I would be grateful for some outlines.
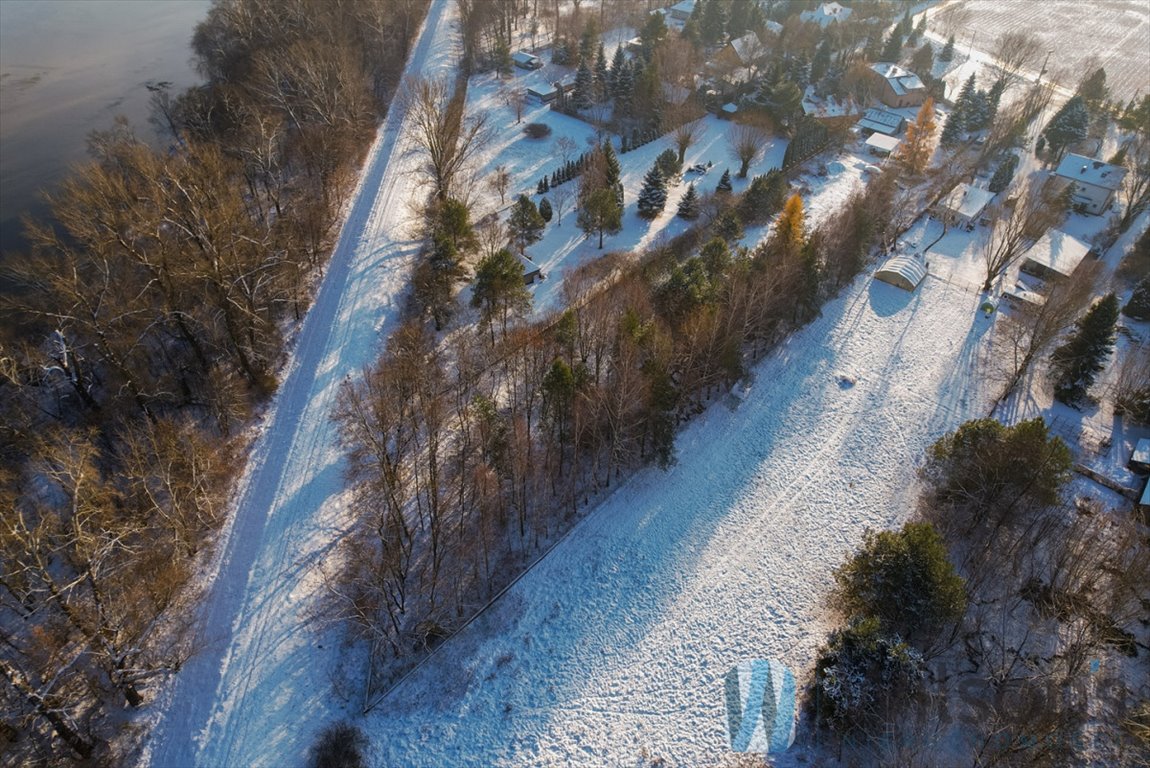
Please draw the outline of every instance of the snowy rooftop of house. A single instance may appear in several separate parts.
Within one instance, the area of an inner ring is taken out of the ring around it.
[[[681,1],[671,6],[669,10],[673,12],[690,15],[693,11],[697,0],[681,0]]]
[[[533,274],[540,274],[541,270],[539,265],[522,255],[519,255],[519,261],[524,271],[525,276],[529,276]]]
[[[919,77],[896,64],[887,62],[879,62],[871,65],[871,69],[886,80],[896,95],[904,95],[912,91],[924,89],[925,86]]]
[[[812,21],[824,27],[835,21],[845,20],[852,14],[852,9],[844,7],[836,2],[829,2],[827,3],[822,3],[817,9],[805,11],[800,14],[800,19],[804,21]]]
[[[869,137],[866,142],[866,146],[881,150],[888,152],[893,152],[896,147],[901,143],[900,139],[881,133],[876,132]]]
[[[859,123],[861,128],[888,134],[897,132],[904,119],[901,115],[882,109],[873,108],[867,109]]]
[[[741,62],[747,63],[762,53],[762,45],[757,35],[752,31],[740,37],[730,41],[730,45],[734,50]]]
[[[974,219],[982,212],[994,197],[994,193],[987,190],[977,188],[965,183],[961,183],[945,198],[940,202],[940,206],[961,217],[968,219]]]
[[[781,34],[783,30],[783,25],[776,21],[768,20],[764,23],[764,27],[771,32],[775,34]]]
[[[1118,188],[1126,174],[1126,169],[1120,166],[1113,165],[1077,154],[1068,154],[1062,161],[1055,172],[1057,176],[1088,184],[1113,190]]]
[[[1061,231],[1052,229],[1043,234],[1025,254],[1026,261],[1034,263],[1065,276],[1070,276],[1090,250],[1089,245]]]

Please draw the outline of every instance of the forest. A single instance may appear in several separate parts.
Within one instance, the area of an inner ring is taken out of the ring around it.
[[[123,726],[125,711],[145,705],[196,649],[191,577],[225,515],[230,486],[250,436],[244,431],[275,391],[285,345],[306,309],[338,226],[338,214],[377,124],[396,90],[407,50],[427,4],[417,0],[216,0],[191,43],[202,84],[181,93],[155,92],[151,127],[118,124],[89,138],[91,159],[50,198],[51,220],[26,222],[29,253],[12,256],[0,327],[0,563],[0,751],[6,764],[55,765],[77,758],[118,762],[111,740]],[[136,130],[158,130],[167,149],[156,150]]]

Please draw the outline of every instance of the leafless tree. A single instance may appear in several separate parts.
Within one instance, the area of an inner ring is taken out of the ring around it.
[[[562,161],[565,166],[571,159],[578,146],[570,136],[564,135],[555,139],[554,144],[556,152]]]
[[[747,124],[738,124],[728,131],[728,142],[732,156],[739,160],[740,166],[738,173],[738,178],[746,178],[749,166],[757,160],[766,147],[769,141],[768,135],[758,127]]]
[[[412,122],[414,139],[425,159],[421,174],[431,186],[433,195],[441,201],[451,197],[455,181],[462,171],[486,145],[489,134],[487,128],[487,115],[482,112],[469,116],[464,115],[464,100],[445,80],[410,78],[405,84],[402,97]]]
[[[1047,351],[1052,343],[1071,327],[1091,300],[1100,267],[1096,264],[1082,264],[1072,278],[1057,281],[1041,304],[1026,304],[1010,309],[1002,328],[1011,346],[1012,361],[1007,385],[995,403],[995,409],[1010,395],[1026,375],[1034,361]]]
[[[556,226],[561,226],[563,212],[568,209],[574,197],[574,191],[570,184],[565,184],[553,188],[549,194],[551,202],[556,218]]]
[[[991,213],[992,223],[983,245],[983,257],[986,268],[986,278],[981,290],[990,291],[994,281],[1023,254],[1027,245],[1060,221],[1065,212],[1060,198],[1048,192],[1041,183],[1032,182],[1023,186],[1013,200],[1013,208],[1004,203]]]
[[[678,151],[678,160],[680,167],[683,164],[686,151],[697,139],[701,131],[701,127],[698,121],[683,122],[674,132],[673,138]]]
[[[1119,231],[1125,231],[1141,213],[1150,207],[1150,133],[1140,132],[1126,144],[1124,162],[1127,172],[1122,182],[1122,189],[1125,205],[1119,224]]]
[[[1000,70],[999,81],[1006,85],[1023,69],[1035,61],[1042,50],[1043,45],[1040,39],[1030,32],[1022,30],[1004,32],[996,40],[991,52],[998,64]]]
[[[489,180],[490,187],[499,194],[501,208],[505,203],[505,197],[511,181],[511,175],[505,164],[501,164],[495,168],[493,173]]]
[[[513,82],[504,86],[501,90],[502,97],[507,106],[515,112],[516,118],[516,124],[521,123],[527,97],[524,88],[519,86]]]

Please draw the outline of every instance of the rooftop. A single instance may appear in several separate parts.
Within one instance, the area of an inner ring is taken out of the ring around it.
[[[1061,231],[1052,229],[1043,234],[1025,254],[1026,261],[1034,263],[1065,276],[1070,276],[1090,250],[1089,245]]]
[[[871,69],[886,80],[896,94],[901,96],[913,91],[925,89],[925,85],[918,76],[894,63],[884,62],[879,62],[871,65]]]
[[[1127,172],[1125,168],[1076,154],[1068,154],[1062,161],[1055,172],[1057,176],[1092,185],[1112,190],[1117,190]]]
[[[942,207],[966,219],[974,219],[982,212],[994,197],[994,193],[974,187],[966,183],[961,183],[946,197],[939,203]]]
[[[900,144],[900,139],[891,136],[876,132],[867,139],[866,146],[889,152],[893,152],[896,147]]]

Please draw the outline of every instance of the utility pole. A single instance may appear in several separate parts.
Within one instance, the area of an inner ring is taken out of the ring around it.
[[[1047,69],[1046,67],[1049,57],[1054,50],[1048,50],[1044,59],[1043,65],[1040,70],[1036,84],[1040,84],[1041,82],[1042,75],[1046,73]]]

